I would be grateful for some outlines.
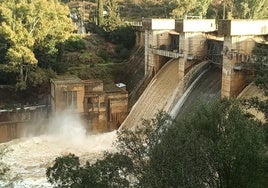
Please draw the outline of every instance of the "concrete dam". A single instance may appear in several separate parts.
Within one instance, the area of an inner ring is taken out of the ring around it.
[[[133,107],[119,129],[131,128],[139,125],[143,119],[151,119],[160,110],[165,111],[175,118],[185,101],[198,80],[203,74],[211,77],[203,78],[202,83],[198,82],[199,86],[205,83],[204,87],[210,88],[214,92],[205,94],[204,101],[214,97],[219,98],[235,98],[248,85],[248,78],[254,75],[252,71],[245,68],[249,64],[254,62],[254,58],[251,54],[255,44],[259,41],[266,41],[265,37],[268,33],[268,20],[220,20],[217,24],[215,20],[189,19],[180,20],[166,19],[144,19],[142,22],[142,30],[140,38],[144,38],[145,54],[145,75],[155,75],[148,86]],[[201,99],[197,89],[188,100],[188,105],[198,98]],[[206,75],[210,63],[218,65],[219,69]],[[247,29],[241,29],[242,27]]]
[[[246,84],[245,81],[248,72],[243,71],[243,65],[251,61],[249,57],[249,53],[245,54],[246,49],[252,49],[252,42],[247,43],[247,40],[231,30],[227,31],[223,31],[221,36],[215,31],[216,27],[214,21],[210,20],[186,20],[185,22],[180,20],[175,25],[175,20],[144,20],[140,39],[144,40],[145,51],[144,56],[145,61],[144,66],[146,77],[153,77],[149,84],[130,111],[129,114],[121,125],[120,129],[127,128],[134,128],[141,123],[142,119],[151,119],[160,110],[166,111],[172,115],[191,113],[192,104],[199,100],[209,100],[215,98],[227,97],[228,98],[235,97],[242,91]],[[12,141],[0,144],[1,147],[7,147],[10,149],[5,156],[3,156],[2,161],[11,166],[10,177],[5,181],[0,181],[0,186],[5,187],[51,187],[45,177],[45,170],[57,156],[63,155],[69,153],[74,153],[83,160],[95,160],[100,157],[102,152],[114,150],[112,144],[116,139],[116,131],[95,135],[86,135],[84,128],[77,118],[69,114],[63,114],[62,117],[58,117],[55,121],[51,122],[50,129],[43,135],[17,139]],[[260,37],[263,33],[256,31],[252,31],[251,36],[257,33]],[[228,29],[229,22],[223,22]],[[196,26],[195,28],[189,28],[188,24]],[[249,27],[244,32],[251,32]],[[119,103],[110,103],[116,106]],[[247,36],[249,33],[242,33]],[[125,100],[125,93],[122,94]],[[54,127],[58,127],[57,131]]]
[[[179,76],[177,68],[178,66],[178,60],[174,59],[166,63],[161,69],[153,78],[150,83],[145,90],[138,100],[132,108],[129,114],[119,129],[135,127],[142,123],[142,119],[151,119],[160,111],[164,111],[174,116],[178,114],[173,112],[177,108],[181,107],[179,103],[179,106],[176,104],[181,101],[178,100],[182,97],[186,99],[187,96],[183,96],[185,88],[187,88],[196,80],[202,71],[203,75],[208,68],[209,70],[209,63],[205,61],[201,63],[189,72],[183,79]]]

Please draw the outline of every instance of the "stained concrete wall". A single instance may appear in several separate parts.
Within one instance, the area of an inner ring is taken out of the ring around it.
[[[260,35],[268,34],[268,20],[219,20],[219,34],[224,35],[224,46],[222,76],[222,98],[229,98],[236,97],[243,89],[248,83],[252,75],[252,71],[244,69],[246,63],[250,63],[252,50],[255,45],[255,39],[260,37]]]
[[[245,20],[239,19],[241,20],[219,20],[218,28],[219,34],[220,35],[226,35],[231,36],[240,35],[267,35],[268,33],[268,20],[251,20],[243,19]]]
[[[13,139],[19,138],[22,134],[25,128],[27,127],[26,122],[0,122],[0,143],[9,141]]]
[[[245,63],[249,63],[251,54],[251,52],[255,44],[254,37],[255,36],[225,36],[224,41],[224,47],[226,50],[225,54],[223,56],[222,79],[222,96],[223,98],[227,98],[236,97],[243,89],[248,83],[250,75],[250,72],[246,70],[242,70],[243,64]],[[236,67],[241,67],[241,70],[236,70]]]
[[[190,68],[196,64],[196,62],[199,62],[203,60],[207,53],[207,48],[206,37],[204,33],[196,32],[197,33],[187,32],[185,33],[180,34],[180,40],[179,45],[180,51],[184,54],[182,55],[184,56],[179,59],[179,68],[178,73],[179,71],[180,78],[183,78]]]
[[[38,130],[38,128],[40,128],[42,122],[48,118],[49,108],[46,106],[32,106],[31,109],[25,110],[27,109],[17,111],[17,110],[10,111],[0,112],[0,143],[2,142],[6,142],[20,137],[24,135],[31,126],[31,130]],[[34,122],[38,122],[38,124],[32,123]]]
[[[75,78],[68,78],[64,79],[60,79],[58,80],[56,79],[51,81],[51,98],[52,108],[54,112],[68,110],[68,108],[72,108],[71,110],[78,113],[83,113],[84,111],[84,105],[83,107],[84,101],[85,91],[84,84],[81,79]],[[72,91],[76,92],[76,102],[77,106],[68,106],[64,97],[64,92],[70,92]]]

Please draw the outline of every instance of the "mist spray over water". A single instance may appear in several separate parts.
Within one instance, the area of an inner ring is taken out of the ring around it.
[[[47,167],[51,166],[55,158],[67,154],[72,153],[79,157],[82,162],[89,161],[94,161],[99,158],[101,158],[104,151],[114,152],[113,142],[116,140],[116,131],[95,135],[88,134],[81,120],[77,114],[74,114],[67,110],[66,112],[58,113],[52,118],[49,121],[46,125],[40,125],[42,128],[37,131],[38,123],[32,126],[28,131],[23,138],[13,140],[9,142],[0,144],[0,147],[8,147],[8,152],[3,157],[2,161],[9,166],[10,170],[7,175],[5,180],[0,180],[0,187],[29,188],[33,187],[37,188],[46,187],[51,187],[51,185],[47,182],[45,174]],[[38,132],[39,136],[33,136],[37,133]]]
[[[86,130],[85,128],[82,124],[81,120],[78,115],[79,114],[72,114],[71,111],[67,111],[58,113],[57,114],[54,118],[53,117],[46,128],[45,133],[48,135],[52,135],[57,136],[64,140],[65,139],[69,142],[74,143],[83,144],[86,138]]]

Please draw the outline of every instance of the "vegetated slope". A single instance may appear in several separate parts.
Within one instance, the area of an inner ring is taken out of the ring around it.
[[[123,76],[122,80],[124,80],[127,86],[127,89],[129,93],[129,106],[131,107],[137,100],[141,94],[144,90],[143,86],[145,82],[145,64],[144,47],[137,47],[126,64],[126,69]]]
[[[145,59],[144,52],[144,47],[138,47],[133,53],[129,59],[126,65],[126,70],[124,74],[128,90],[129,91],[131,92],[134,89],[138,82],[144,78]]]
[[[142,121],[142,119],[151,119],[158,111],[162,110],[166,110],[170,107],[166,104],[170,104],[169,101],[173,96],[174,92],[175,91],[180,80],[178,74],[178,62],[175,60],[171,60],[164,66],[152,80],[148,86],[135,104],[132,108],[129,114],[121,126],[121,128],[130,128],[139,125]]]

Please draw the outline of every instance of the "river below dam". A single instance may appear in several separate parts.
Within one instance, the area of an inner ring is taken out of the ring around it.
[[[0,187],[23,188],[33,188],[52,187],[47,181],[45,173],[47,168],[52,165],[55,158],[69,153],[73,153],[80,158],[82,162],[88,161],[93,162],[102,157],[102,153],[105,151],[116,151],[112,144],[116,139],[116,131],[95,135],[88,135],[80,122],[79,118],[69,114],[62,114],[52,119],[52,120],[46,127],[44,134],[37,136],[28,136],[31,131],[27,131],[27,137],[20,138],[9,142],[0,144],[0,147],[7,149],[2,159],[2,162],[8,165],[10,169],[6,176],[6,180],[0,180]],[[182,116],[190,112],[198,100],[212,100],[215,98],[220,98],[221,78],[221,72],[217,67],[213,67],[206,71],[203,75],[196,83],[189,93],[189,95],[183,104],[178,116]],[[170,96],[174,90],[172,84],[164,84],[167,88],[163,89],[161,84],[155,89],[147,91],[153,93],[149,96],[157,95],[154,98],[158,99],[163,96]],[[151,106],[146,103],[141,104],[140,108],[142,112]],[[153,104],[159,103],[159,99],[150,103],[150,105],[156,107]],[[174,63],[166,69],[172,72]],[[158,89],[162,92],[164,89],[167,93],[162,93],[159,95]],[[171,79],[164,78],[169,81],[174,79],[171,75]],[[159,75],[157,81],[161,80]]]
[[[0,144],[0,148],[5,151],[2,157],[1,162],[8,166],[9,170],[4,177],[1,177],[0,182],[0,187],[13,188],[38,188],[53,187],[47,182],[46,175],[46,169],[53,164],[54,159],[57,157],[72,153],[79,157],[82,162],[90,161],[93,162],[102,157],[102,153],[105,151],[114,151],[113,143],[116,138],[116,131],[94,135],[88,135],[83,127],[80,123],[78,118],[69,114],[61,115],[51,121],[47,127],[45,134],[37,136],[29,136],[13,140],[12,141]]]

